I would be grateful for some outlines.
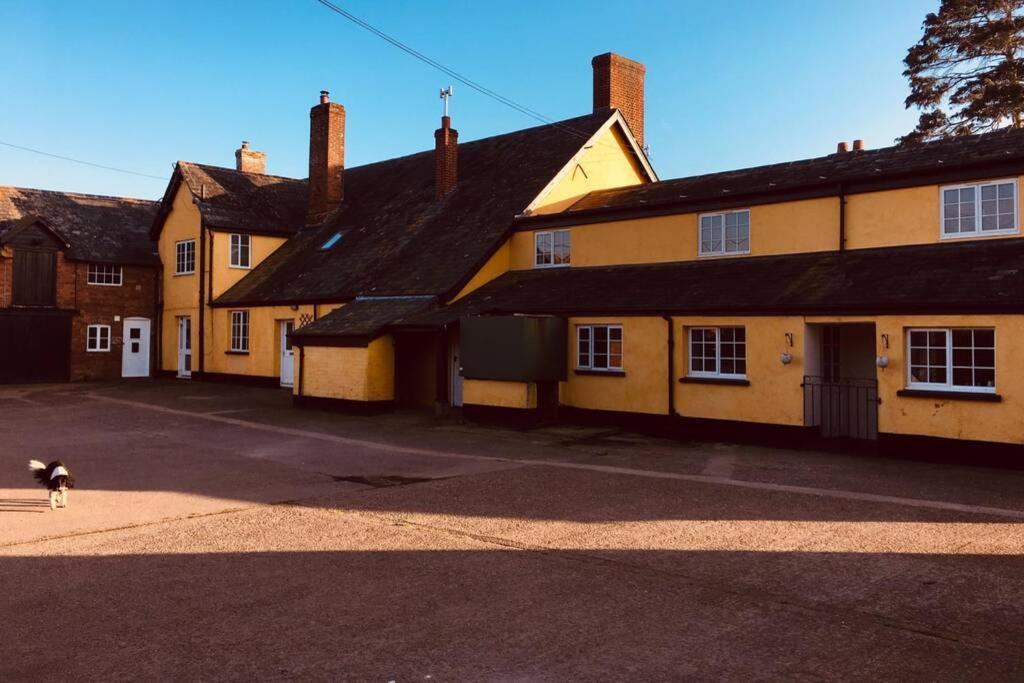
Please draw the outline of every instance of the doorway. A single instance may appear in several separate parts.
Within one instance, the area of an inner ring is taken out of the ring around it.
[[[453,407],[461,407],[463,404],[463,384],[462,369],[460,363],[460,353],[459,338],[457,334],[452,336],[450,344],[449,366],[450,370],[450,405]]]
[[[148,318],[133,317],[124,319],[122,333],[122,377],[148,377],[150,373],[150,334],[151,324]]]
[[[283,387],[292,387],[294,382],[294,353],[291,340],[291,335],[294,329],[294,321],[290,320],[282,320],[280,323],[280,347],[281,351],[280,360],[280,385]]]
[[[817,427],[821,437],[869,441],[877,440],[878,430],[878,391],[875,364],[875,327],[873,323],[807,325],[805,356],[807,374],[803,380],[805,425]]]
[[[178,342],[177,346],[178,350],[177,377],[182,378],[190,378],[192,370],[191,322],[191,318],[187,316],[178,318]]]

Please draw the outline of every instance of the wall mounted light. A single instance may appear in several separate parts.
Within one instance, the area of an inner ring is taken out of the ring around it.
[[[793,358],[792,354],[787,352],[783,352],[780,357],[780,359],[783,365],[788,365],[792,362]]]
[[[889,365],[889,357],[886,355],[879,355],[876,359],[876,364],[879,368],[886,369]]]
[[[289,308],[293,311],[297,311],[299,308],[300,307],[296,304],[292,304]]]

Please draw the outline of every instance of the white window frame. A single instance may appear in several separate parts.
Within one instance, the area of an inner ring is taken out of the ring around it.
[[[744,334],[743,346],[744,354],[742,358],[744,362],[744,368],[746,368],[747,360],[747,342],[745,325],[724,325],[722,326],[695,326],[687,328],[687,352],[686,357],[688,377],[703,378],[738,379],[747,379],[747,373],[721,373],[722,349],[722,329],[742,329]],[[698,331],[711,330],[715,332],[715,371],[696,371],[692,369],[693,349],[693,332]]]
[[[121,287],[123,282],[123,270],[122,266],[108,264],[88,263],[87,280],[87,285]],[[110,280],[108,283],[101,280]]]
[[[912,390],[945,391],[955,393],[963,392],[996,394],[996,379],[997,367],[995,361],[995,356],[998,346],[995,327],[917,327],[905,329],[906,388]],[[953,332],[957,330],[991,330],[993,334],[993,387],[973,386],[953,384]],[[915,332],[945,332],[946,376],[946,383],[914,381],[912,374],[911,351],[911,335]]]
[[[189,275],[195,273],[195,239],[190,239],[175,242],[175,275]],[[183,265],[187,264],[189,259],[187,257],[190,250],[191,252],[191,269],[182,269]]]
[[[252,257],[252,239],[251,235],[238,233],[231,233],[229,240],[229,267],[241,269],[251,269]],[[243,243],[244,245],[246,258],[244,263],[242,263],[241,256]],[[237,247],[237,254],[239,257],[236,263],[236,245]]]
[[[91,324],[87,326],[86,344],[86,351],[91,353],[104,352],[110,352],[112,346],[111,329],[111,325],[95,324]],[[93,330],[96,330],[95,340],[96,342],[96,347],[92,349],[93,334]],[[100,344],[105,341],[105,344]]]
[[[940,239],[975,239],[986,236],[1018,234],[1020,224],[1018,190],[1018,183],[1016,177],[978,182],[939,186],[939,195],[940,218],[939,225]],[[1013,228],[982,230],[981,189],[986,186],[997,186],[1009,183],[1013,189]],[[947,233],[945,229],[946,213],[945,192],[951,190],[960,190],[972,187],[975,191],[975,203],[974,230],[970,232]]]
[[[534,266],[537,268],[567,267],[571,265],[571,230],[567,229],[562,230],[540,231],[534,233]],[[556,236],[565,236],[567,242],[565,260],[559,263],[555,263],[555,247]],[[551,263],[542,263],[539,247],[539,243],[542,237],[549,237],[551,241],[550,250]]]
[[[624,336],[622,324],[615,323],[611,324],[600,323],[598,324],[582,324],[576,326],[575,367],[580,370],[613,374],[624,374]],[[608,360],[608,367],[594,367],[595,349],[595,328],[606,328],[606,348],[604,354]],[[619,366],[611,366],[612,353],[611,352],[612,334],[613,329],[618,332],[618,339],[621,350],[619,354]],[[587,333],[587,353],[588,362],[584,364],[580,362],[580,356],[581,334],[584,329]]]
[[[249,352],[250,344],[250,319],[248,310],[231,310],[229,318],[229,328],[230,348],[231,352],[245,353]]]
[[[751,236],[751,224],[750,209],[737,209],[725,211],[707,212],[698,215],[697,227],[698,257],[720,257],[745,255],[750,254]],[[726,247],[727,242],[725,220],[726,215],[747,213],[747,248],[743,250],[728,251]],[[722,216],[722,249],[718,251],[705,251],[702,226],[705,217]]]

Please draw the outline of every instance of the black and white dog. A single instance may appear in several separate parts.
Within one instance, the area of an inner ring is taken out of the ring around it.
[[[51,510],[56,509],[58,498],[60,502],[60,506],[64,508],[68,507],[68,490],[74,487],[74,479],[69,470],[61,461],[53,461],[47,465],[37,460],[30,460],[29,468],[33,473],[38,482],[49,490],[49,502]]]

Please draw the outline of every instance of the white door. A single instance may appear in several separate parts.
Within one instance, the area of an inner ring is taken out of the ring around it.
[[[146,318],[125,318],[123,323],[122,340],[122,377],[148,377],[150,373],[150,320]]]
[[[280,322],[280,333],[281,337],[280,342],[281,353],[280,364],[280,380],[281,386],[290,387],[293,385],[294,377],[294,353],[291,342],[290,336],[294,328],[294,322],[289,320]]]
[[[178,320],[178,361],[177,376],[181,378],[187,378],[191,376],[191,317],[180,317]]]
[[[454,338],[451,343],[450,350],[451,392],[451,406],[461,407],[463,403],[463,380],[460,363],[459,342],[458,338]]]

